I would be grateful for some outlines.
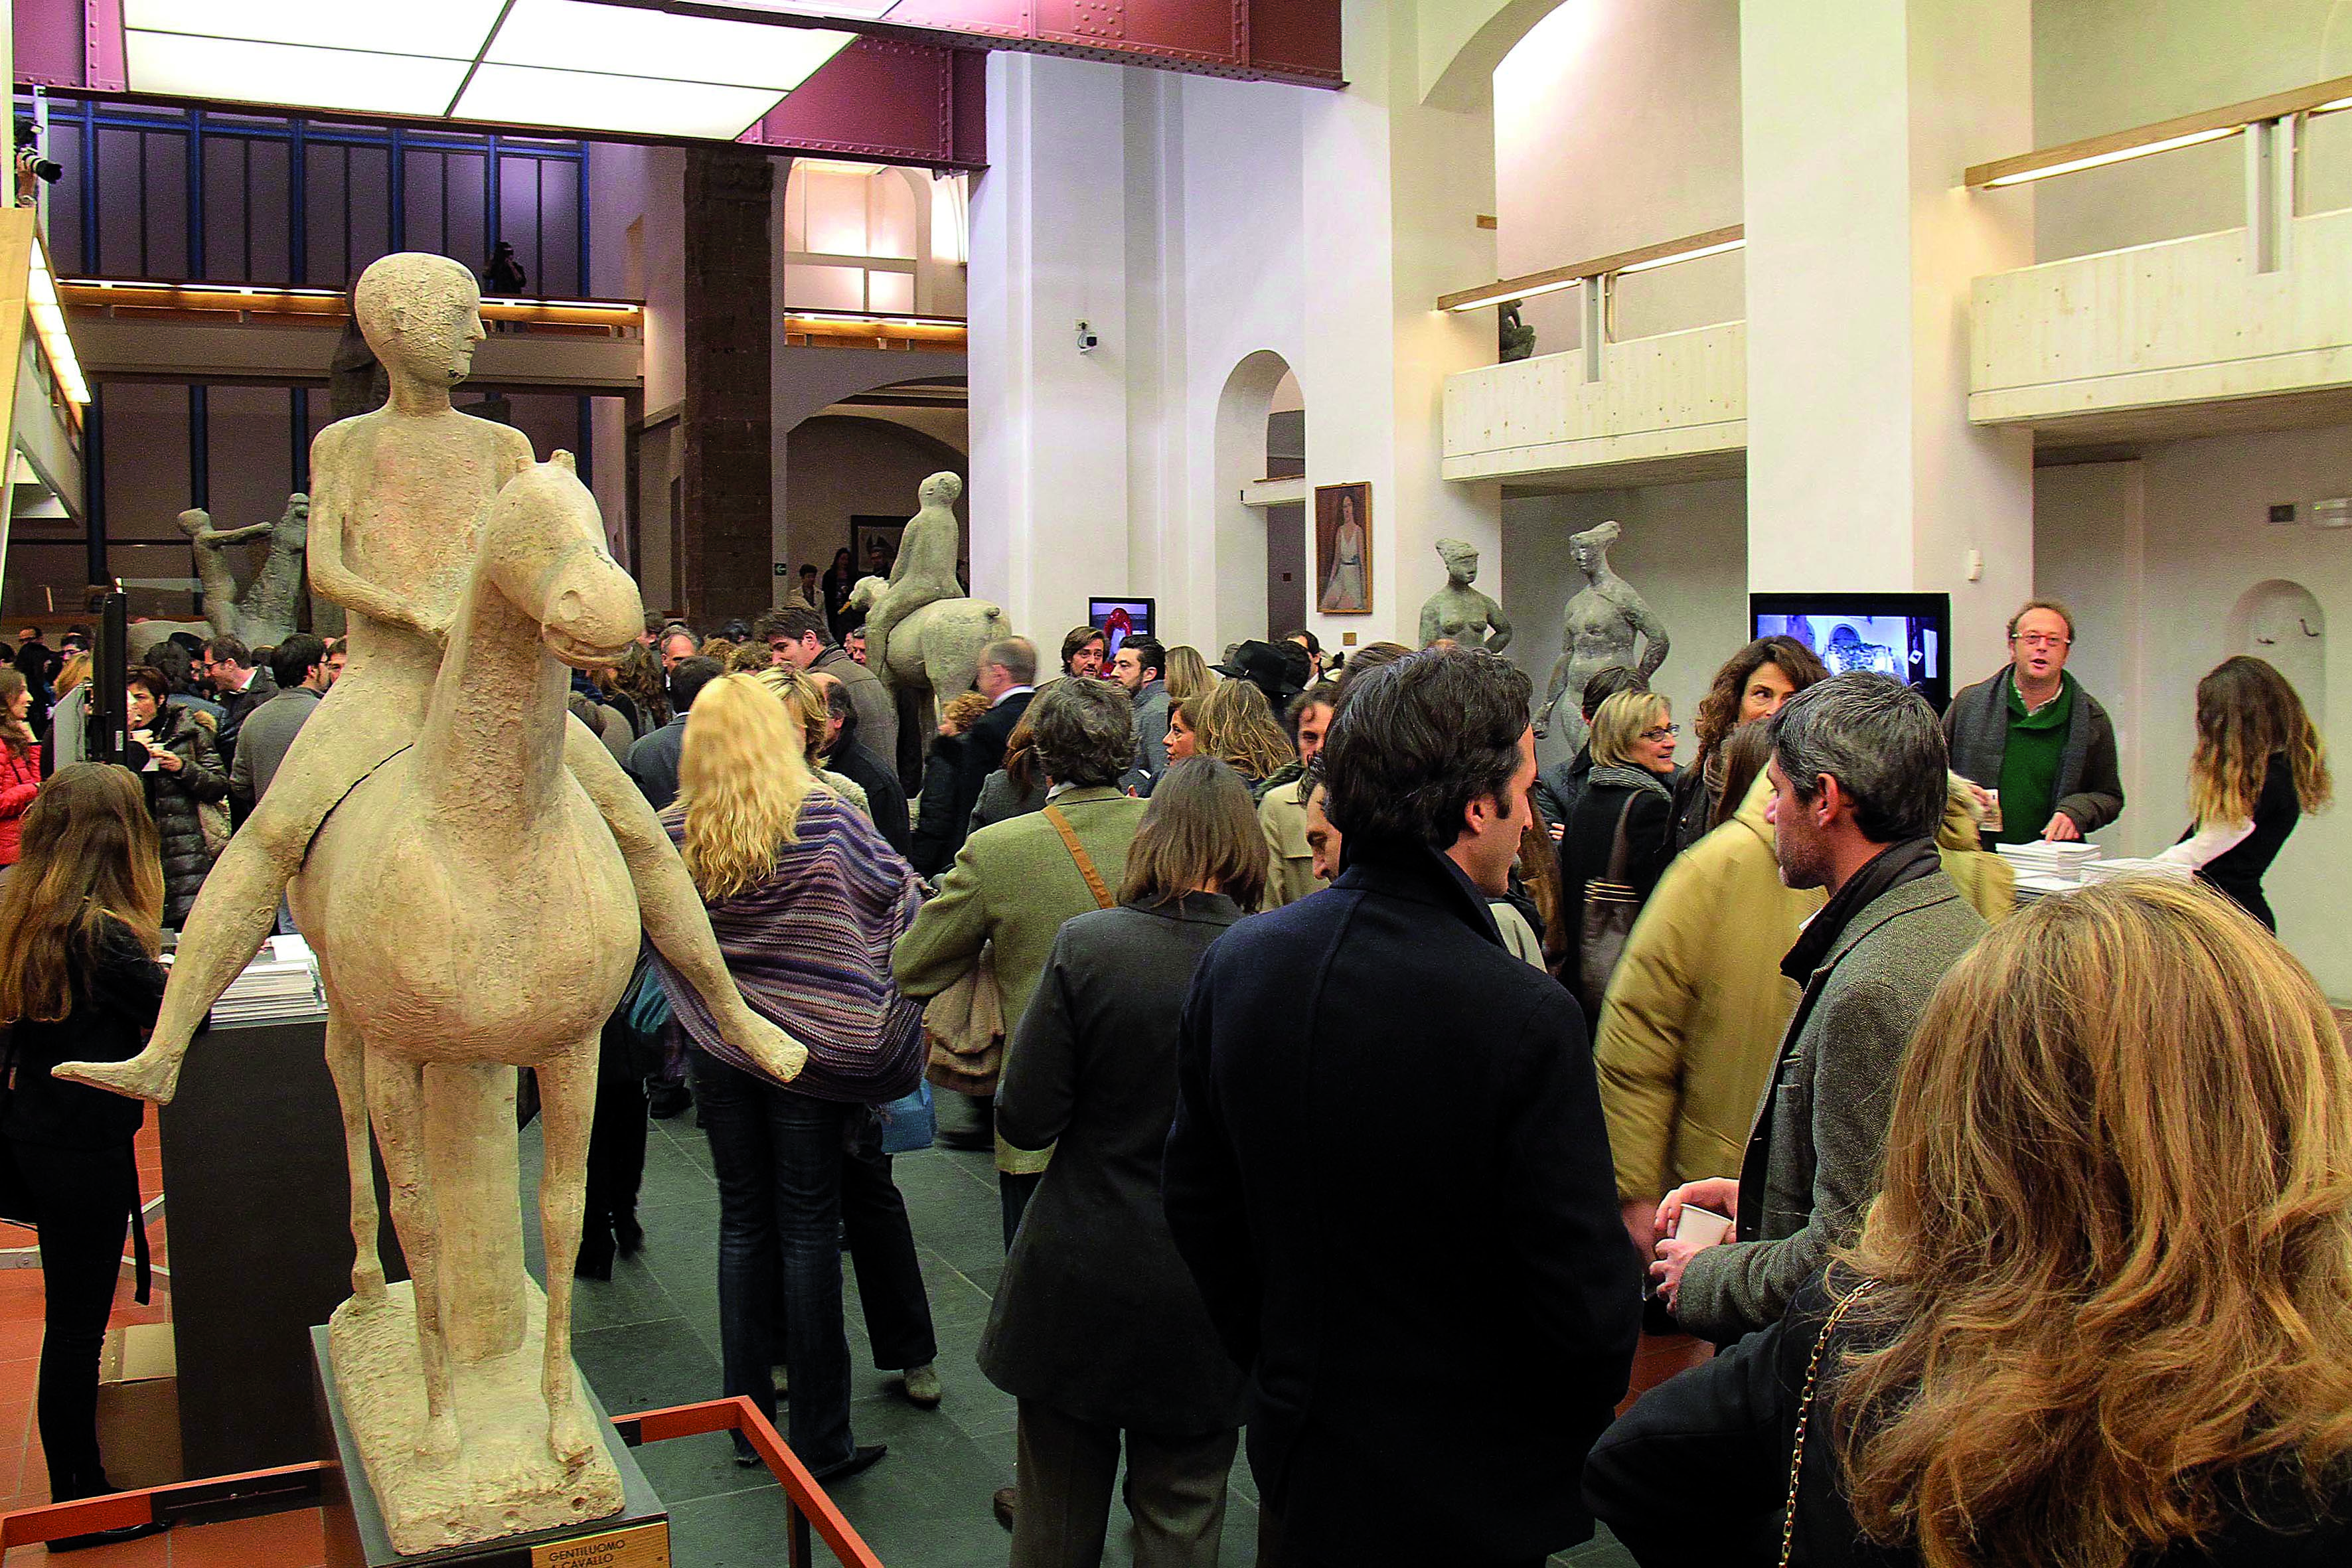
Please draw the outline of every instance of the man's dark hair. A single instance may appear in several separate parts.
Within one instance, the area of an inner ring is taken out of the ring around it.
[[[323,663],[327,657],[327,646],[323,640],[310,634],[295,633],[281,640],[269,660],[274,679],[281,689],[289,689],[302,684],[312,668]]]
[[[845,746],[855,737],[857,726],[857,716],[855,704],[845,684],[836,679],[824,682],[824,689],[829,715],[840,724],[836,747]]]
[[[242,667],[251,667],[253,657],[251,651],[243,641],[232,636],[222,635],[205,640],[202,649],[208,659],[215,662],[227,662]]]
[[[703,688],[724,674],[726,670],[718,660],[698,655],[682,659],[668,672],[666,682],[672,710],[680,717],[686,714]]]
[[[1066,674],[1073,658],[1090,642],[1100,640],[1108,649],[1108,634],[1101,628],[1090,624],[1073,628],[1064,637],[1061,647],[1062,668]]]
[[[804,563],[798,567],[798,574],[804,575],[817,574],[818,569],[814,563]]]
[[[644,616],[644,628],[646,633],[657,638],[666,628],[667,624],[667,618],[658,612],[647,611]]]
[[[1311,629],[1300,628],[1284,634],[1278,640],[1282,642],[1302,642],[1310,656],[1319,656],[1323,650],[1319,640]]]
[[[1790,698],[1769,722],[1773,755],[1801,801],[1816,795],[1821,775],[1833,776],[1854,804],[1856,826],[1873,843],[1891,844],[1934,836],[1944,815],[1948,790],[1948,752],[1936,713],[1925,698],[1890,677],[1872,672],[1850,672],[1813,685]]]
[[[1302,717],[1308,709],[1317,706],[1336,706],[1339,687],[1336,680],[1323,679],[1304,690],[1291,700],[1285,711],[1286,721],[1294,734]]]
[[[1087,679],[1057,680],[1036,695],[1022,718],[1030,730],[1036,763],[1054,784],[1076,786],[1113,785],[1130,765],[1134,753],[1133,709],[1127,694],[1114,684]]]
[[[764,614],[752,625],[751,635],[756,641],[768,642],[780,636],[789,641],[797,641],[806,635],[814,635],[822,645],[833,642],[827,618],[823,612],[804,605],[792,605]]]
[[[1156,677],[1164,678],[1167,655],[1165,646],[1153,638],[1130,637],[1121,643],[1121,651],[1132,650],[1136,653],[1140,668]]]
[[[1637,671],[1621,665],[1610,665],[1593,672],[1588,679],[1580,700],[1580,708],[1585,722],[1590,726],[1601,704],[1610,697],[1624,691],[1647,692],[1650,689],[1647,679]]]
[[[1522,763],[1520,742],[1528,728],[1530,681],[1523,671],[1489,650],[1454,647],[1420,651],[1346,682],[1321,752],[1329,781],[1325,815],[1351,842],[1414,841],[1444,852],[1466,830],[1466,811],[1474,801],[1501,797]]]

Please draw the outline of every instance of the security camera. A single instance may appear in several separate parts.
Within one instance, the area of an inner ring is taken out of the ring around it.
[[[1090,352],[1098,346],[1100,340],[1086,320],[1079,320],[1076,326],[1076,344],[1079,352],[1083,353]]]

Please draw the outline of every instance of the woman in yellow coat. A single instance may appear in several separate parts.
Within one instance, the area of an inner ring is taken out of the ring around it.
[[[1598,1021],[1596,1063],[1614,1161],[1618,1196],[1630,1231],[1645,1257],[1651,1249],[1655,1205],[1664,1192],[1691,1179],[1737,1174],[1760,1097],[1800,993],[1780,963],[1824,899],[1819,889],[1792,890],[1780,882],[1772,826],[1765,819],[1772,791],[1761,772],[1770,746],[1761,721],[1745,726],[1726,743],[1726,800],[1738,807],[1668,867],[1629,939]],[[1956,788],[1937,839],[1945,868],[1969,904],[1989,921],[2002,919],[2013,908],[2013,877],[2000,856],[1980,849],[1971,798]]]

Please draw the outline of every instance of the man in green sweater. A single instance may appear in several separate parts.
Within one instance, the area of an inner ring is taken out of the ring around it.
[[[2055,601],[2033,600],[2012,616],[2008,632],[2012,663],[1999,674],[1957,695],[1943,721],[1954,768],[1986,795],[1997,792],[2002,826],[1985,835],[1990,842],[2076,841],[2119,817],[2124,804],[2113,726],[2103,708],[2064,668],[2074,634],[2071,615]]]

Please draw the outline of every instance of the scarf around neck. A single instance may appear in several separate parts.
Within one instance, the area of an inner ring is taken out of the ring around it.
[[[1932,837],[1922,837],[1891,845],[1853,874],[1805,927],[1781,963],[1782,973],[1804,987],[1857,914],[1887,892],[1937,872],[1942,864]]]
[[[1672,792],[1664,781],[1648,770],[1623,764],[1611,764],[1606,766],[1593,765],[1588,776],[1588,788],[1612,786],[1649,791],[1671,802]]]

